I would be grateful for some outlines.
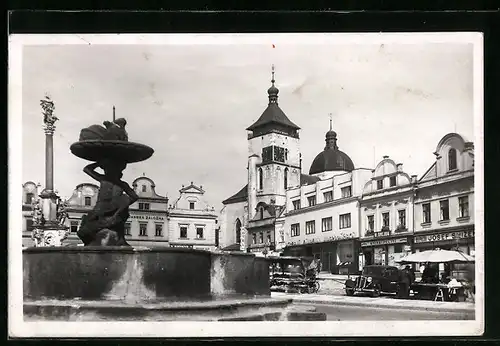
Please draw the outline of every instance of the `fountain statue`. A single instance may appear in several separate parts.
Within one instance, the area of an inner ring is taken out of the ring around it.
[[[125,224],[129,216],[129,206],[137,200],[138,196],[128,184],[121,180],[124,170],[128,163],[143,161],[149,158],[153,153],[153,149],[144,145],[128,141],[128,135],[125,129],[126,119],[120,118],[112,122],[104,121],[104,126],[98,125],[92,125],[81,130],[79,142],[73,144],[70,148],[73,154],[81,158],[95,162],[84,167],[84,172],[100,183],[100,187],[96,204],[92,211],[82,217],[82,221],[77,234],[86,247],[99,245],[108,246],[129,246],[125,239]],[[105,174],[96,173],[96,168],[101,168]]]

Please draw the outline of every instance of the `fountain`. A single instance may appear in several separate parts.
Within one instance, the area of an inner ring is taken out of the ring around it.
[[[24,318],[28,321],[52,320],[67,321],[156,321],[187,320],[210,321],[285,320],[325,320],[325,314],[316,313],[313,309],[296,309],[289,298],[271,298],[269,283],[269,265],[266,259],[245,253],[229,254],[181,248],[133,248],[126,242],[124,232],[129,206],[137,200],[137,196],[127,183],[121,180],[122,173],[128,164],[145,160],[153,155],[153,148],[128,141],[125,119],[117,119],[112,122],[103,122],[105,126],[93,125],[82,130],[79,141],[70,146],[71,152],[78,157],[93,162],[85,167],[84,171],[101,184],[96,205],[83,219],[77,234],[85,246],[40,246],[23,249],[23,278]],[[103,169],[104,175],[94,171],[99,167]]]

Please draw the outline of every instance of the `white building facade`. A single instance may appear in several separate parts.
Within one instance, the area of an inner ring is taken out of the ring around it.
[[[412,245],[414,226],[414,204],[416,176],[410,176],[404,172],[402,163],[397,164],[386,155],[376,167],[371,178],[364,187],[360,203],[361,217],[361,241],[360,266],[376,264],[385,265],[397,265],[396,261],[412,252]]]

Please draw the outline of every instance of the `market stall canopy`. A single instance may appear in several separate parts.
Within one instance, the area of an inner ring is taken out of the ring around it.
[[[434,250],[429,250],[412,254],[398,260],[401,264],[430,262],[431,263],[462,263],[473,262],[475,261],[474,257],[468,255],[459,251],[455,251],[436,249]]]

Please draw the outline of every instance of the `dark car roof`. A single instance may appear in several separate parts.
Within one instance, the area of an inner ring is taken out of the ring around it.
[[[363,269],[366,268],[378,268],[385,269],[389,268],[398,269],[398,268],[394,266],[382,265],[368,265],[363,268]]]

